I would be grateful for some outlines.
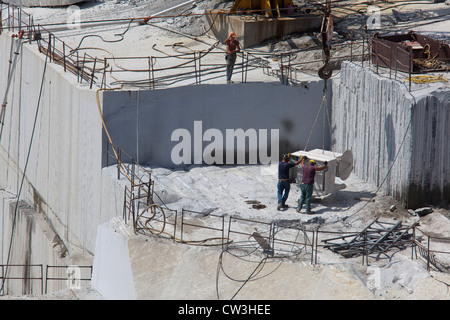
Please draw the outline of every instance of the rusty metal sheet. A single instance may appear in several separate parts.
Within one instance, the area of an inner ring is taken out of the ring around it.
[[[378,66],[405,72],[419,73],[429,71],[439,71],[448,70],[450,66],[450,46],[444,42],[419,34],[412,32],[404,34],[390,35],[383,36],[375,35],[372,40],[372,63]]]

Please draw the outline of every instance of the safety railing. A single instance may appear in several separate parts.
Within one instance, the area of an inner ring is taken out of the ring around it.
[[[225,217],[223,216],[213,214],[182,209],[180,230],[180,242],[183,243],[199,244],[212,245],[221,245],[222,247],[226,244],[225,231]],[[208,225],[201,223],[199,219],[192,220],[187,218],[187,216],[191,216],[202,217],[201,221],[208,220],[212,221],[212,223]],[[202,231],[201,237],[192,232],[192,230]]]
[[[408,35],[398,36],[391,36],[395,41],[388,40],[360,32],[358,34],[363,40],[363,45],[369,49],[369,63],[373,70],[378,74],[388,75],[389,79],[397,79],[400,73],[403,81],[407,79],[410,92],[412,90],[413,74],[434,71],[448,70],[448,65],[450,61],[448,57],[448,51],[439,41],[431,39],[419,34],[409,37],[412,38],[416,37],[421,39],[422,43],[428,41],[432,44],[426,44],[422,47],[419,43],[419,49],[422,48],[419,52],[414,51],[412,45],[404,47],[399,44],[407,39]],[[434,51],[436,56],[431,56],[430,51],[431,47]],[[429,55],[428,58],[420,58],[421,54],[424,56]],[[362,64],[364,67],[364,57]],[[428,52],[426,49],[428,46]]]
[[[87,83],[91,89],[98,80],[98,74],[105,68],[97,58],[84,53],[80,56],[78,50],[73,49],[55,35],[40,24],[35,24],[32,16],[28,14],[21,8],[12,4],[0,3],[0,33],[4,30],[15,32],[23,31],[25,40],[29,43],[36,42],[40,52],[46,55],[51,62],[61,65],[65,72],[70,72],[76,75],[79,83]]]
[[[78,83],[86,83],[89,87],[110,88],[119,86],[152,89],[157,89],[179,84],[185,85],[206,83],[225,76],[226,63],[223,58],[223,52],[214,51],[218,42],[206,50],[194,51],[177,55],[169,55],[161,51],[165,55],[159,56],[115,57],[97,58],[70,47],[62,40],[41,25],[34,23],[33,17],[14,5],[1,3],[0,31],[5,30],[16,32],[23,31],[28,42],[36,42],[40,52],[48,56],[51,61],[62,66],[65,72],[70,72],[76,75]],[[366,62],[372,66],[375,72],[380,73],[380,68],[389,68],[389,78],[397,79],[397,74],[403,72],[408,75],[410,92],[412,83],[413,63],[412,50],[405,50],[397,46],[393,47],[379,39],[369,34],[351,30],[350,37],[350,55],[331,56],[328,64],[339,64],[342,60],[361,61],[363,68]],[[235,74],[240,74],[242,84],[247,82],[249,72],[260,69],[267,75],[278,77],[283,84],[293,84],[301,82],[301,74],[313,75],[304,69],[305,65],[314,65],[322,63],[322,60],[317,60],[294,62],[291,57],[299,52],[273,53],[263,53],[259,54],[248,50],[243,50],[240,54],[235,66]],[[185,60],[179,63],[172,61],[170,65],[163,62],[168,58]],[[220,54],[220,58],[214,59],[214,55]],[[342,44],[336,43],[333,48],[337,47]]]
[[[136,212],[133,216],[133,224],[135,233],[140,233],[148,235],[160,236],[168,238],[174,238],[177,232],[177,227],[178,211],[167,208],[164,208],[153,203],[149,205],[144,204],[143,210],[139,210],[139,209],[143,203],[138,203]]]
[[[8,293],[7,284],[9,280],[20,280],[22,283],[22,292],[26,294],[31,294],[34,282],[38,281],[40,289],[40,293],[43,294],[43,264],[10,264],[6,265],[2,264],[1,267],[1,275],[0,279],[2,292],[0,292],[1,295],[4,295]]]
[[[447,257],[450,262],[450,238],[434,237],[429,235],[425,232],[423,232],[420,228],[416,227],[414,231],[413,248],[411,255],[411,259],[418,258],[423,260],[426,264],[429,271],[432,269],[442,271],[446,268],[439,261],[438,256]],[[449,247],[449,251],[438,250],[434,247],[439,244],[444,244]]]
[[[274,228],[273,237],[273,250],[284,256],[289,257],[300,254],[303,250],[306,254],[310,249],[311,260],[311,264],[318,263],[315,259],[317,252],[314,251],[317,234],[316,230],[308,230],[303,226],[299,225],[291,226],[279,223],[274,223],[273,228]]]
[[[118,86],[151,89],[163,88],[178,84],[188,85],[206,83],[225,76],[226,65],[223,52],[214,51],[218,42],[206,50],[194,51],[187,53],[171,55],[161,51],[161,56],[114,57],[97,58],[72,48],[54,34],[42,26],[34,23],[33,18],[20,8],[9,4],[1,4],[2,17],[0,30],[20,31],[24,29],[26,38],[29,43],[36,42],[41,53],[47,55],[51,61],[62,66],[65,72],[70,72],[76,75],[78,83],[86,83],[91,89],[94,85],[99,88],[113,88]],[[277,77],[285,84],[301,82],[300,74],[312,74],[304,70],[304,65],[321,63],[323,60],[304,61],[294,63],[290,56],[299,53],[257,53],[243,50],[238,56],[233,73],[240,76],[242,84],[247,82],[249,72],[260,69],[264,74]],[[371,57],[367,52],[367,47],[364,39],[351,42],[351,56],[331,57],[330,61],[351,60],[358,59],[363,62]],[[168,58],[172,58],[170,66],[165,62]],[[357,52],[362,45],[362,53]],[[220,58],[215,56],[220,54]]]
[[[1,275],[0,280],[2,283],[2,290],[1,295],[8,295],[8,281],[14,280],[15,283],[19,279],[22,284],[22,289],[19,291],[24,294],[48,294],[48,281],[65,281],[66,283],[61,287],[66,287],[74,289],[88,286],[92,278],[93,265],[85,266],[74,265],[72,266],[57,266],[47,265],[45,275],[44,274],[44,264],[10,264],[8,265],[0,265],[1,269]],[[9,286],[13,286],[19,289],[20,285],[12,284]],[[38,290],[35,290],[36,286],[36,281]]]
[[[397,46],[393,47],[384,42],[383,40],[375,38],[371,38],[372,42],[373,50],[371,50],[372,54],[372,63],[376,68],[376,72],[379,73],[379,68],[384,67],[389,68],[389,78],[392,79],[392,71],[394,71],[394,79],[397,79],[398,72],[407,72],[408,76],[409,87],[409,91],[411,91],[411,81],[413,69],[413,57],[411,47],[409,51],[403,49]]]
[[[125,57],[104,58],[103,63],[106,67],[103,71],[102,80],[100,86],[105,89],[120,86],[150,89],[155,89],[167,87],[180,84],[186,85],[207,83],[224,77],[226,69],[226,63],[218,63],[217,60],[223,60],[223,52],[217,52],[211,51],[215,48],[215,44],[210,49],[201,51],[195,51],[191,53],[167,56]],[[248,72],[260,67],[260,66],[250,62],[248,53],[242,51],[238,56],[237,62],[234,69],[234,74],[241,78],[242,83],[247,82],[247,76]],[[173,65],[168,65],[164,62],[170,57]],[[208,59],[204,59],[207,55]],[[207,62],[212,60],[215,62]]]
[[[314,263],[314,245],[315,231],[306,230],[302,227],[287,226],[274,222],[267,222],[244,218],[237,216],[227,216],[182,209],[180,216],[177,211],[155,204],[155,212],[145,216],[145,210],[136,214],[135,232],[152,236],[170,238],[175,242],[192,245],[213,246],[220,246],[224,251],[231,247],[249,248],[253,250],[262,249],[264,254],[269,256],[288,257],[308,251],[311,256],[311,263]],[[258,230],[252,232],[246,231],[249,225]],[[170,215],[163,215],[162,212],[170,212]],[[167,228],[168,224],[172,227]]]
[[[444,271],[448,271],[449,267],[442,266],[436,257],[437,253],[450,256],[450,252],[432,249],[431,241],[446,241],[450,243],[450,239],[441,239],[427,236],[424,243],[422,237],[416,235],[416,226],[401,226],[397,223],[377,222],[373,230],[366,229],[366,233],[359,231],[339,231],[321,230],[317,228],[308,229],[305,224],[292,222],[264,221],[246,218],[234,215],[227,216],[189,210],[181,209],[181,215],[163,205],[155,205],[155,212],[172,212],[166,216],[156,213],[145,217],[147,225],[137,224],[135,232],[144,233],[150,236],[167,236],[175,242],[194,245],[221,246],[223,251],[233,247],[254,252],[259,252],[268,257],[285,258],[297,258],[302,257],[303,260],[309,260],[311,264],[324,263],[327,255],[322,255],[324,250],[329,250],[330,244],[334,239],[355,238],[359,235],[358,241],[351,244],[353,252],[345,258],[361,258],[361,265],[370,265],[370,260],[374,261],[391,260],[396,253],[411,248],[411,259],[418,256],[416,252],[426,261],[428,270],[432,267]],[[171,225],[170,232],[165,229],[167,225]],[[380,226],[385,226],[386,230],[379,229]],[[377,244],[376,250],[371,250]]]
[[[82,287],[88,286],[92,278],[93,267],[92,265],[86,266],[83,265],[79,266],[54,266],[46,265],[45,288],[45,294],[49,293],[48,292],[48,281],[64,281],[67,288],[72,289],[78,289]]]
[[[159,56],[103,58],[104,67],[100,87],[105,88],[112,88],[120,86],[154,89],[163,88],[179,84],[186,85],[207,83],[225,77],[226,63],[216,62],[223,60],[224,53],[213,51],[217,43],[207,50],[183,54]],[[317,60],[294,62],[292,57],[299,53],[258,53],[244,50],[239,53],[234,69],[234,75],[242,83],[246,83],[250,72],[260,69],[264,75],[278,77],[283,85],[302,82],[300,75],[318,76],[304,70],[305,66],[321,64],[323,60]],[[369,59],[370,55],[364,52],[355,54],[333,57],[329,60],[337,64],[344,60]],[[353,51],[361,49],[362,40],[352,42]],[[165,62],[170,57],[172,65],[167,66]],[[369,48],[362,46],[366,52]],[[174,61],[178,59],[179,63]]]
[[[253,220],[254,219],[248,219],[235,216],[229,217],[228,232],[228,239],[233,239],[233,243],[253,242],[251,239],[253,238],[259,246],[263,249],[263,253],[268,255],[273,256],[274,252],[273,233],[274,228],[273,223]],[[246,224],[251,224],[256,231],[250,233],[241,227]],[[232,236],[236,236],[236,239],[232,238]]]
[[[151,177],[151,172],[139,164],[134,158],[121,148],[112,144],[108,139],[106,145],[105,159],[106,167],[108,167],[112,158],[117,169],[117,179],[120,180],[123,176],[129,181],[129,185],[125,186],[124,192],[123,213],[122,217],[126,223],[132,219],[133,226],[137,229],[137,214],[142,206],[153,212],[154,208],[148,207],[153,204],[154,188],[154,182]],[[141,218],[145,220],[145,215],[141,213]],[[110,152],[112,148],[115,152]]]
[[[315,229],[308,229],[301,223],[293,223],[267,222],[235,216],[227,216],[189,210],[182,208],[180,216],[177,210],[169,208],[154,190],[154,181],[149,170],[140,166],[131,156],[119,148],[115,147],[120,158],[116,158],[117,153],[107,155],[115,158],[119,180],[125,175],[130,181],[130,187],[126,186],[124,196],[124,209],[123,218],[125,222],[132,221],[132,225],[136,233],[143,233],[150,236],[164,237],[180,243],[201,245],[220,246],[225,249],[238,243],[247,243],[252,250],[259,248],[268,256],[287,257],[297,257],[302,254],[310,257],[311,264],[317,264],[320,251],[325,249],[329,245],[330,237],[343,238],[357,235],[357,232],[338,232]],[[421,256],[426,258],[428,268],[438,265],[434,254],[450,254],[450,252],[434,251],[430,249],[430,243],[434,238],[428,236],[428,248],[415,235],[410,238],[408,233],[411,227],[390,226],[386,221],[387,229],[393,228],[391,235],[402,238],[401,246],[392,247],[393,251],[389,252],[390,244],[377,251],[374,260],[392,259],[393,255],[409,246],[415,253],[418,249]],[[369,250],[374,241],[373,234],[366,234],[356,245],[362,258],[362,264],[369,264],[369,258],[374,254]],[[249,226],[260,231],[254,232],[247,232]],[[124,155],[131,161],[131,165],[123,161]]]

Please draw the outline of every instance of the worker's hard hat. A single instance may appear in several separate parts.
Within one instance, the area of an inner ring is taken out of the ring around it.
[[[229,37],[233,37],[232,36],[236,37],[236,34],[234,32],[230,32],[229,35]]]
[[[317,163],[313,160],[311,160],[309,161],[311,165],[315,165]]]

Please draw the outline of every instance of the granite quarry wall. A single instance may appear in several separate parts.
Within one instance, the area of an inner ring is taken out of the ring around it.
[[[405,83],[380,76],[369,70],[353,63],[348,62],[343,64],[340,76],[333,81],[332,118],[333,116],[333,148],[338,152],[349,149],[354,155],[354,173],[366,181],[382,187],[383,192],[399,200],[408,208],[415,208],[425,205],[442,205],[447,206],[450,199],[450,173],[449,148],[450,130],[449,126],[450,108],[450,90],[432,86],[418,91],[417,88],[410,93]]]
[[[323,136],[324,129],[319,125],[311,132],[311,128],[322,100],[322,85],[319,81],[296,87],[288,87],[276,82],[272,83],[223,85],[203,85],[154,91],[99,91],[99,105],[97,103],[96,91],[78,83],[72,74],[63,72],[62,66],[46,63],[45,56],[39,53],[35,45],[26,43],[22,47],[9,94],[0,148],[0,188],[7,193],[9,202],[20,193],[20,198],[34,214],[29,215],[30,219],[43,215],[48,229],[55,233],[70,255],[76,249],[93,255],[95,251],[97,227],[115,217],[122,217],[124,188],[127,181],[117,180],[116,169],[105,168],[106,148],[106,136],[99,111],[99,106],[114,143],[143,163],[155,165],[169,165],[171,151],[178,141],[172,141],[171,136],[174,130],[184,129],[195,137],[194,124],[200,120],[203,129],[200,133],[202,148],[209,144],[203,135],[206,130],[211,129],[225,134],[228,129],[254,130],[258,133],[278,129],[280,142],[279,150],[274,152],[277,162],[279,158],[278,152],[291,152],[303,148],[311,133],[310,147],[316,148],[329,143]],[[2,240],[2,264],[65,264],[55,253],[50,254],[41,241],[25,241],[24,235],[29,234],[32,223],[19,223],[14,226],[14,255],[8,261],[9,237],[7,231],[13,228],[15,214],[13,205],[3,205],[4,236]],[[7,87],[12,32],[3,32],[0,37],[0,89]],[[297,118],[290,115],[304,112],[304,116]],[[246,143],[244,152],[250,152]],[[22,216],[23,209],[16,214]],[[31,261],[29,252],[33,252]]]
[[[258,149],[257,155],[270,157],[277,164],[281,154],[301,150],[308,144],[308,148],[328,148],[330,144],[329,126],[322,121],[325,110],[330,108],[331,90],[328,91],[327,104],[321,108],[323,84],[320,80],[300,86],[286,86],[279,83],[255,83],[224,85],[201,85],[155,90],[131,91],[102,91],[103,116],[113,142],[141,163],[171,168],[191,164],[202,163],[202,159],[198,159],[196,151],[200,154],[212,143],[219,143],[218,149],[224,150],[222,164],[239,164],[235,156],[242,150],[246,155],[245,164],[267,163],[259,159],[253,163],[248,155],[256,151],[262,142],[267,142],[267,150]],[[171,161],[171,153],[186,139],[190,140],[187,144],[191,155],[182,164]],[[239,146],[237,141],[230,140],[228,134],[239,130],[248,133],[253,132],[257,143],[252,143],[248,139],[245,146]],[[279,137],[279,145],[275,146],[271,144],[276,133]],[[103,149],[106,149],[107,136],[103,136]],[[229,162],[227,152],[235,153]],[[314,125],[316,117],[320,120]],[[185,133],[179,137],[177,132]],[[209,137],[207,131],[213,134]]]
[[[5,118],[0,147],[0,188],[3,192],[2,221],[1,264],[32,264],[57,265],[65,262],[49,249],[53,247],[52,239],[43,234],[44,230],[50,230],[61,240],[61,244],[72,253],[75,248],[92,254],[95,250],[95,242],[98,225],[122,214],[121,207],[123,203],[123,188],[101,169],[101,142],[102,128],[94,91],[77,85],[73,75],[62,72],[62,67],[49,63],[45,66],[45,56],[39,53],[35,45],[24,44],[20,52],[18,64],[15,71],[5,110]],[[0,87],[4,95],[8,76],[12,32],[3,32],[0,37]],[[26,204],[26,209],[15,210],[15,205],[11,204],[20,192],[20,201]],[[36,219],[43,216],[43,228],[37,228]],[[14,230],[13,244],[10,243],[11,230]],[[13,254],[8,258],[8,253],[11,246]],[[23,291],[13,291],[21,295]],[[49,242],[45,246],[43,239]],[[42,84],[41,100],[39,99]]]
[[[26,162],[46,58],[32,45],[25,44],[22,49],[6,111],[5,124],[0,145],[0,186],[3,203],[2,210],[4,231],[9,228],[14,215],[12,203],[19,190],[22,177],[26,169],[23,189],[20,198],[26,205],[19,212],[21,222],[17,226],[12,263],[63,263],[60,252],[55,253],[53,239],[59,239],[58,248],[66,248],[70,254],[74,247],[92,254],[96,251],[98,227],[113,218],[122,216],[124,184],[115,178],[112,170],[105,168],[106,140],[96,100],[96,92],[76,83],[73,75],[62,73],[62,67],[48,64],[44,78],[42,96],[29,161]],[[327,105],[333,117],[331,127],[333,140],[322,140],[330,133],[319,125],[312,132],[309,148],[331,147],[338,152],[350,149],[354,156],[354,173],[369,182],[383,186],[383,191],[401,200],[406,206],[413,207],[420,204],[414,201],[444,202],[449,200],[449,93],[441,90],[413,92],[413,96],[398,82],[383,78],[351,63],[344,63],[340,77],[334,81]],[[319,80],[293,88],[276,83],[264,83],[221,85],[202,85],[150,91],[105,91],[99,93],[102,112],[113,141],[141,162],[153,165],[167,165],[176,142],[171,137],[175,129],[185,129],[195,137],[195,121],[202,121],[201,138],[206,130],[215,129],[223,133],[228,129],[279,129],[280,153],[300,150],[305,146],[321,102],[323,85]],[[0,88],[6,88],[11,39],[11,34],[5,31],[0,37]],[[6,264],[9,242],[9,234],[5,232],[2,241],[2,263]],[[48,230],[55,235],[50,237],[40,230]],[[205,139],[201,139],[202,148],[209,144]]]

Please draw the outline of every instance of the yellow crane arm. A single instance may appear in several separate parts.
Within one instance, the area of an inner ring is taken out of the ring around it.
[[[236,0],[230,12],[236,12],[240,10],[245,11],[249,10],[256,11],[260,10],[264,12],[266,16],[273,17],[273,11],[276,11],[278,17],[280,17],[280,13],[279,8],[288,8],[289,5],[294,6],[293,1],[291,0]]]

